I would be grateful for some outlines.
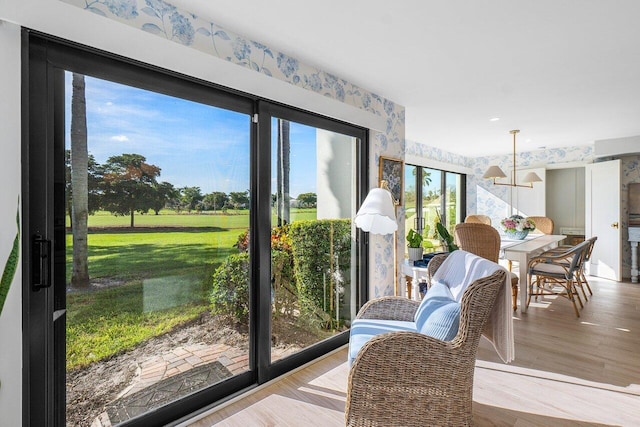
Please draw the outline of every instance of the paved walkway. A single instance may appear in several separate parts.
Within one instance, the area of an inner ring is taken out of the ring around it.
[[[140,363],[135,376],[130,385],[117,396],[116,400],[124,398],[152,386],[160,381],[191,370],[196,367],[217,361],[222,365],[233,375],[247,371],[249,367],[249,356],[245,350],[222,344],[208,345],[201,343],[188,346],[180,346],[165,354],[152,356]],[[112,425],[107,412],[102,412],[93,422],[91,427],[111,427]],[[272,348],[272,356],[274,360],[282,358],[294,353],[297,349],[280,350]]]

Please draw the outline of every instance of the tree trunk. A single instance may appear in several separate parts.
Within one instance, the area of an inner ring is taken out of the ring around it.
[[[78,288],[85,288],[89,286],[88,262],[87,223],[88,219],[88,158],[86,112],[85,83],[83,75],[74,73],[71,107],[71,160],[72,206],[72,213],[71,217],[73,240],[73,265],[71,279],[71,286]]]
[[[290,163],[290,122],[286,120],[278,119],[278,125],[277,182],[277,194],[276,198],[277,208],[277,217],[278,227],[290,223],[290,204],[289,185]]]

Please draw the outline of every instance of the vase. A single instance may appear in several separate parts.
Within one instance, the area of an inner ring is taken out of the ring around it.
[[[410,262],[411,261],[421,260],[423,255],[423,248],[421,247],[416,248],[408,247],[408,253]]]
[[[505,231],[505,235],[510,239],[515,240],[521,240],[525,239],[529,232],[529,230],[524,230],[520,231],[516,230],[517,231]]]

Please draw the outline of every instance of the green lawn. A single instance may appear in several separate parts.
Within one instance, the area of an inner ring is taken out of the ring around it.
[[[225,215],[221,212],[204,212],[200,214],[194,212],[190,214],[185,212],[178,214],[171,210],[161,210],[158,216],[153,211],[144,215],[136,213],[134,217],[134,227],[195,227],[199,228],[210,227],[230,229],[235,228],[247,228],[249,224],[249,210],[229,210]],[[116,216],[106,211],[99,211],[88,217],[88,227],[130,227],[130,216]],[[316,219],[316,209],[303,209],[297,208],[291,210],[291,221]],[[70,226],[69,216],[66,217],[66,226]],[[272,214],[272,223],[276,224],[276,218]]]
[[[150,338],[196,318],[209,307],[209,292],[211,288],[213,271],[229,254],[238,252],[234,246],[239,235],[249,226],[248,210],[226,214],[176,214],[170,211],[162,211],[160,215],[135,215],[135,225],[141,229],[129,229],[129,217],[117,217],[105,212],[99,212],[89,217],[89,226],[94,229],[88,234],[90,278],[116,285],[101,290],[68,292],[67,297],[67,369],[80,367],[132,348]],[[316,219],[316,209],[296,209],[292,211],[292,220]],[[72,235],[67,234],[67,281],[70,280],[72,265]]]

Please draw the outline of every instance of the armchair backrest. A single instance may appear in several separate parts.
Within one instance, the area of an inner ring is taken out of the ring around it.
[[[526,218],[531,220],[535,223],[536,227],[533,233],[542,234],[553,234],[554,224],[553,220],[551,218],[543,216],[530,216]]]
[[[471,214],[466,217],[464,221],[466,223],[479,223],[489,225],[491,225],[491,219],[489,216],[480,214]]]
[[[480,223],[460,223],[456,225],[454,233],[455,240],[460,249],[467,251],[481,257],[497,263],[499,259],[500,245],[500,236],[497,230],[492,226]]]
[[[557,274],[557,272],[550,272],[544,269],[547,264],[556,265],[562,268],[564,277],[568,280],[573,278],[576,271],[582,267],[593,244],[592,240],[587,240],[569,248],[563,252],[555,252],[549,255],[542,254],[542,255],[532,258],[529,263],[528,270],[530,275],[534,275],[541,276],[549,274]]]

